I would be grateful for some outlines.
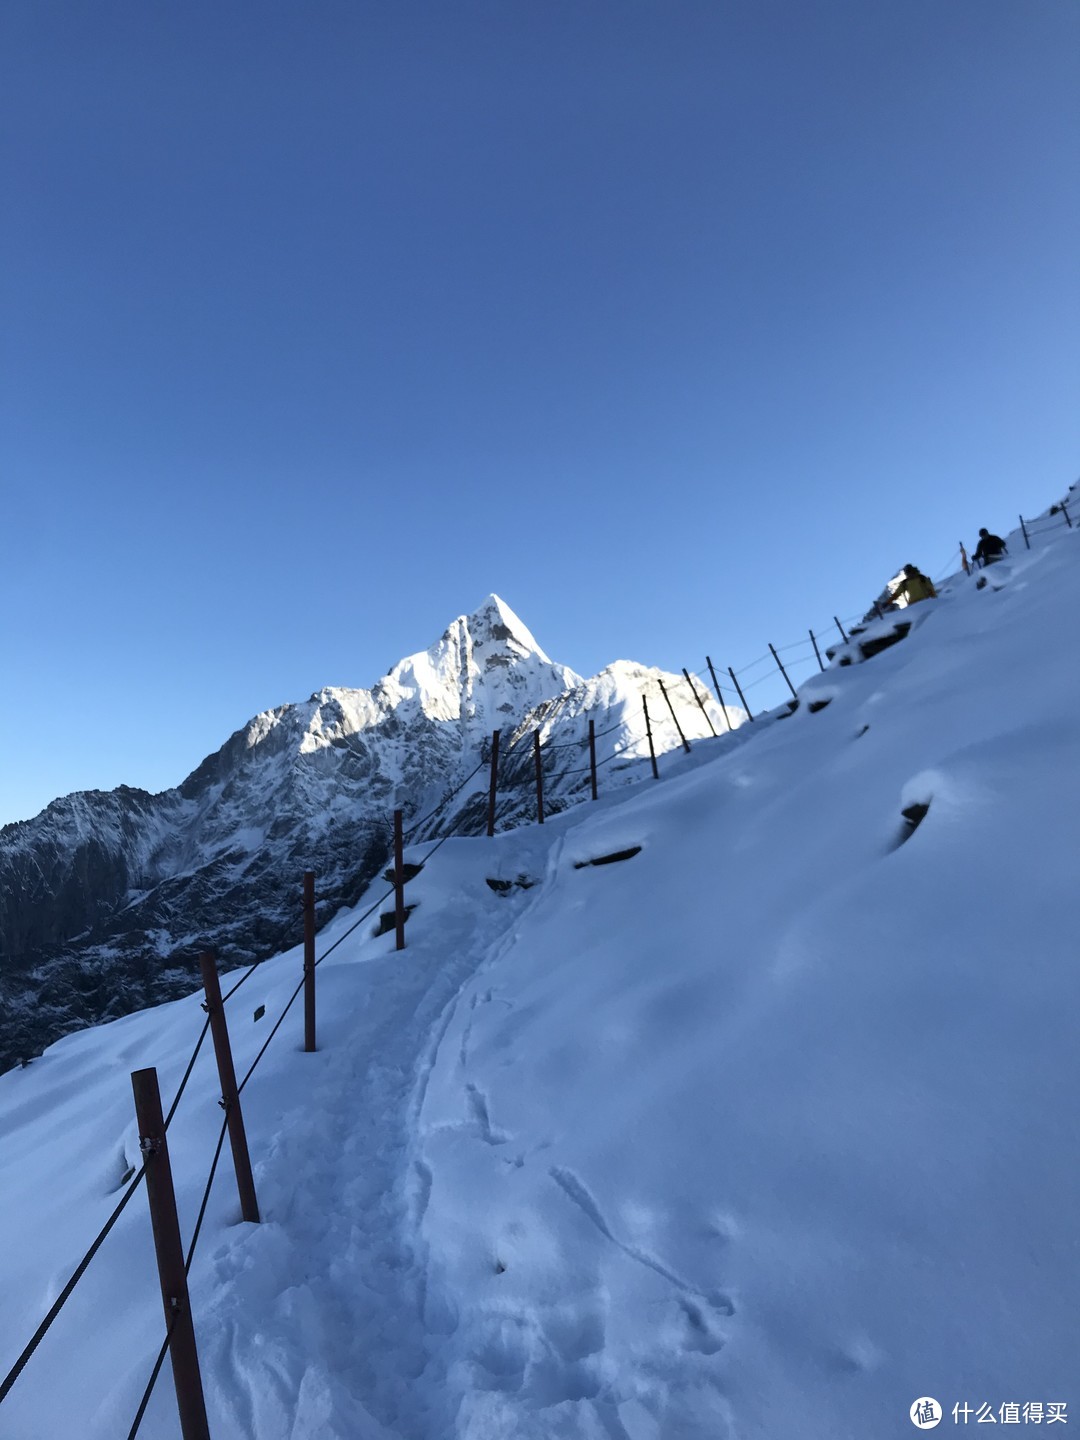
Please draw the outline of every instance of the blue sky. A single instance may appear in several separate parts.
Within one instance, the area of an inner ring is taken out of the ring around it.
[[[257,711],[332,684],[366,686],[494,589],[516,609],[552,656],[588,674],[617,657],[699,669],[705,654],[737,666],[834,615],[862,610],[902,562],[937,572],[982,523],[1003,531],[1061,496],[1080,471],[1080,85],[1080,6],[1073,0],[740,0],[736,3],[445,3],[55,3],[9,0],[0,17],[2,388],[0,821],[27,817],[71,789],[173,785]]]

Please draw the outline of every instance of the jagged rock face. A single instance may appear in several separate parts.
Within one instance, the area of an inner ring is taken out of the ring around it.
[[[297,942],[301,934],[301,873],[316,871],[321,922],[357,897],[388,860],[392,811],[400,806],[409,818],[437,810],[422,834],[476,833],[485,821],[485,776],[440,806],[441,799],[475,768],[494,728],[505,734],[500,786],[499,824],[513,824],[532,815],[531,745],[512,746],[535,730],[562,743],[583,738],[590,717],[608,734],[610,784],[642,746],[641,695],[652,687],[660,716],[656,672],[621,661],[588,682],[548,658],[510,608],[493,595],[473,614],[457,619],[431,649],[403,660],[370,690],[324,689],[302,704],[285,705],[258,715],[176,788],[155,796],[131,788],[77,794],[55,801],[39,817],[0,830],[0,1070],[34,1054],[63,1032],[191,991],[199,951],[212,948],[227,967]],[[587,775],[551,776],[547,808],[556,811],[584,790]]]

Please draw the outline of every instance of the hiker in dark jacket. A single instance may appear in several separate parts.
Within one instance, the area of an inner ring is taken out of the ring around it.
[[[1005,541],[1000,537],[991,534],[985,527],[979,529],[980,538],[973,555],[974,562],[985,566],[996,562],[1008,553]]]

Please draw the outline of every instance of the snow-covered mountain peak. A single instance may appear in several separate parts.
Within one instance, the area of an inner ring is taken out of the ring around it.
[[[537,642],[532,633],[516,613],[498,596],[498,595],[491,593],[471,615],[459,617],[455,624],[464,625],[472,636],[474,648],[495,645],[522,656],[532,654],[546,663],[551,663],[550,658]]]
[[[414,702],[432,720],[464,720],[469,731],[485,732],[523,715],[526,711],[580,683],[580,677],[569,668],[551,661],[525,624],[499,596],[490,594],[473,613],[457,617],[433,646],[398,663],[375,689],[381,700],[396,707]]]
[[[575,672],[552,661],[517,614],[498,595],[490,594],[473,612],[456,617],[433,645],[398,662],[371,690],[327,686],[301,704],[279,706],[255,716],[243,730],[243,750],[256,750],[271,740],[274,747],[308,754],[381,724],[395,714],[406,720],[419,714],[435,722],[465,722],[467,745],[476,742],[480,734],[520,717],[532,709],[582,682]]]

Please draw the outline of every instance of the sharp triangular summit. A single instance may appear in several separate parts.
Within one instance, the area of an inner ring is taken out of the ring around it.
[[[550,658],[538,643],[530,630],[511,607],[495,593],[490,593],[478,608],[467,616],[459,617],[458,624],[464,622],[478,644],[493,644],[522,655],[533,654],[550,664]]]
[[[478,743],[483,736],[582,682],[576,672],[551,660],[536,641],[530,630],[504,601],[492,593],[474,612],[456,618],[431,648],[401,660],[374,689],[379,698],[396,706],[413,701],[430,719],[463,721],[467,743]]]

